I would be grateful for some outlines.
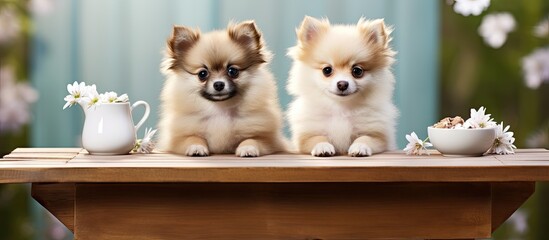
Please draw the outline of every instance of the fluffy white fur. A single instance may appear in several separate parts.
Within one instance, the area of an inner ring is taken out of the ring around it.
[[[270,58],[270,53],[264,46],[261,36],[254,23],[250,21],[237,24],[230,24],[227,30],[216,31],[204,34],[190,28],[179,26],[174,27],[174,33],[168,41],[168,49],[161,71],[167,76],[161,96],[161,116],[159,124],[159,144],[162,149],[170,152],[192,156],[204,156],[217,153],[231,153],[244,157],[254,157],[285,150],[285,142],[281,134],[282,116],[278,101],[275,81],[266,63]],[[211,91],[214,81],[233,82],[238,91],[234,97],[221,101],[213,101],[201,95],[204,89]],[[234,66],[240,69],[238,78],[232,79],[227,76],[228,66]],[[196,73],[204,69],[209,69],[211,77],[207,80],[201,82]]]
[[[288,54],[294,60],[290,73],[287,89],[295,98],[289,107],[288,116],[294,145],[299,152],[316,156],[329,156],[337,154],[347,154],[351,156],[367,156],[395,148],[395,123],[398,112],[392,101],[395,79],[390,70],[394,53],[389,47],[390,31],[381,20],[368,21],[361,19],[357,25],[346,26],[342,25],[332,25],[326,20],[319,20],[307,16],[297,31],[298,44],[290,49]],[[351,70],[355,65],[365,70],[363,76],[359,78],[353,77]],[[348,88],[344,91],[339,91],[336,84],[341,81],[348,82]],[[326,77],[321,70],[327,66],[333,67],[333,74]]]

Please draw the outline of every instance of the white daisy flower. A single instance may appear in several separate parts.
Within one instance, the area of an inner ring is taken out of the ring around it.
[[[405,151],[407,155],[421,155],[424,153],[428,155],[429,155],[426,148],[428,147],[432,147],[431,143],[427,142],[427,139],[423,141],[419,139],[416,133],[412,132],[409,136],[407,133],[406,138],[409,143],[408,142],[407,146],[402,150]]]
[[[151,153],[154,149],[156,145],[155,141],[153,139],[154,136],[157,130],[157,129],[146,128],[145,131],[144,138],[142,139],[138,139],[134,148],[133,152],[140,153]]]
[[[81,103],[88,108],[93,107],[91,106],[95,107],[99,106],[102,102],[101,99],[105,97],[101,96],[104,95],[97,92],[96,85],[94,84],[90,86],[87,86],[87,90],[86,96],[82,99]]]
[[[501,122],[501,123],[497,125],[496,132],[496,138],[491,148],[488,152],[489,153],[494,153],[502,155],[509,154],[514,154],[514,150],[517,147],[513,144],[515,140],[514,136],[513,138],[514,133],[512,132],[508,132],[508,131],[510,127],[508,124],[504,129],[503,126],[503,122]]]
[[[515,29],[516,23],[514,17],[509,13],[496,13],[484,16],[481,24],[478,30],[479,34],[483,37],[485,43],[494,48],[499,48],[505,43],[507,38],[507,34]]]
[[[79,83],[75,81],[72,85],[70,84],[67,85],[67,91],[70,93],[63,99],[67,102],[66,103],[63,108],[64,109],[73,105],[79,103],[83,100],[86,95],[88,91],[88,87],[86,86],[84,82]]]
[[[110,91],[112,92],[107,92],[103,94],[102,102],[103,103],[113,103],[117,101],[118,97],[116,92]]]
[[[122,95],[116,98],[115,102],[128,102],[129,100],[129,98],[127,94],[122,94]]]
[[[490,0],[455,0],[454,9],[455,12],[465,16],[473,15],[476,16],[480,15],[482,12],[488,8],[490,4]]]
[[[549,82],[549,48],[542,48],[534,50],[535,51],[522,59],[522,65],[526,86],[532,89],[536,89],[544,82]]]
[[[465,128],[483,128],[492,127],[496,126],[496,124],[493,120],[493,118],[490,118],[491,114],[485,114],[486,108],[482,106],[483,107],[480,107],[478,111],[474,109],[471,109],[470,114],[470,118],[466,120],[463,126]]]

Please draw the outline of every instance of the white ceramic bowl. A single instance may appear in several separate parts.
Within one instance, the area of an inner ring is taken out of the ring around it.
[[[428,132],[429,140],[438,151],[447,156],[481,156],[490,149],[496,137],[496,127],[489,128],[473,129],[447,129],[428,127]]]

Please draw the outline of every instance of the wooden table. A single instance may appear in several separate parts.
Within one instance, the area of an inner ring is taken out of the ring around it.
[[[390,152],[366,158],[332,157],[322,158],[300,155],[274,155],[257,158],[239,158],[228,156],[193,158],[161,153],[144,155],[106,156],[91,156],[81,149],[30,148],[15,150],[0,161],[0,183],[32,183],[32,196],[70,229],[79,240],[94,239],[367,239],[401,238],[424,239],[463,239],[486,238],[516,210],[534,191],[536,181],[549,181],[549,151],[542,149],[517,150],[517,154],[504,156],[495,155],[473,158],[448,158],[434,152],[429,156],[408,156],[400,152]]]

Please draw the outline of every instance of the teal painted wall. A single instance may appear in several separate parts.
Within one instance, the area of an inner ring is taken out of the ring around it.
[[[413,130],[422,136],[426,136],[426,127],[434,122],[437,115],[437,58],[439,17],[438,8],[439,0],[388,0],[384,1],[344,0],[304,0],[300,1],[286,0],[224,0],[181,1],[171,0],[159,1],[137,0],[59,0],[53,13],[46,16],[35,16],[35,35],[32,45],[32,60],[31,81],[38,88],[41,98],[35,106],[32,134],[32,146],[78,146],[83,120],[83,113],[77,106],[63,111],[63,98],[66,94],[66,85],[75,81],[97,84],[99,91],[113,90],[119,93],[128,93],[131,101],[144,100],[150,103],[153,113],[144,126],[155,127],[158,116],[159,96],[163,79],[158,69],[162,56],[161,52],[173,24],[179,24],[200,27],[203,31],[224,28],[229,20],[239,20],[254,19],[263,32],[269,47],[275,54],[271,67],[278,81],[281,104],[284,108],[291,99],[284,90],[291,62],[285,55],[287,48],[296,43],[295,30],[305,15],[329,18],[332,23],[354,24],[362,16],[369,18],[385,18],[386,23],[395,26],[393,46],[398,53],[394,70],[397,80],[395,101],[401,112],[397,134],[400,147],[405,143],[404,134]],[[143,113],[136,110],[135,119]]]

